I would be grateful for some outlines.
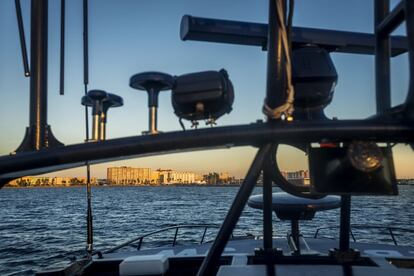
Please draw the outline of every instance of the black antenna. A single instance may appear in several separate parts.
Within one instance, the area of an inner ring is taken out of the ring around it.
[[[92,256],[93,248],[93,220],[92,216],[91,195],[91,184],[90,169],[90,165],[88,161],[86,161],[87,177],[87,181],[86,185],[87,189],[87,246],[86,250],[90,258]],[[87,95],[88,89],[89,76],[88,59],[88,0],[83,0],[83,40],[84,74],[84,94]],[[85,118],[86,138],[86,142],[90,141],[89,140],[89,130],[88,113],[88,109],[85,105]]]
[[[15,0],[15,5],[17,18],[19,33],[20,42],[22,54],[25,76],[28,77],[30,76],[30,72],[29,67],[27,53],[25,38],[23,21],[22,16],[20,1],[21,0]]]
[[[87,0],[83,0],[83,35],[84,63],[84,84],[86,89],[87,87],[88,82],[89,84],[89,71],[88,66],[89,68],[88,61],[88,2]]]
[[[64,77],[65,57],[65,0],[61,0],[61,21],[60,40],[60,87],[59,91],[60,95],[64,95]]]

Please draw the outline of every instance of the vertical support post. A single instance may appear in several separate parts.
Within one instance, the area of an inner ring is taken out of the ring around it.
[[[272,182],[270,169],[270,161],[268,156],[263,170],[263,242],[264,250],[268,252],[272,250],[273,246],[273,239],[272,216]]]
[[[268,30],[267,49],[267,70],[266,93],[266,103],[270,108],[274,108],[285,103],[286,99],[286,85],[285,58],[282,46],[282,42],[279,30],[279,23],[277,19],[276,0],[269,0]],[[286,9],[286,1],[284,1],[284,6]]]
[[[45,147],[46,137],[47,115],[47,77],[48,69],[47,64],[48,42],[48,0],[31,0],[31,50],[30,54],[31,58],[30,101],[30,127],[32,135],[32,146],[34,150],[39,150]]]
[[[404,109],[405,114],[410,120],[414,120],[414,1],[408,0],[403,0],[405,3],[405,8],[406,28],[408,44],[409,69],[409,89],[408,94],[406,98],[405,105],[405,111]]]
[[[350,241],[349,237],[350,233],[350,225],[351,203],[351,196],[349,195],[342,195],[341,197],[341,201],[340,222],[340,242],[339,247],[340,251],[348,251],[350,248]]]
[[[27,151],[40,150],[44,148],[63,145],[53,135],[50,127],[47,123],[47,92],[48,69],[47,65],[48,61],[48,0],[31,0],[31,35],[30,67],[30,92],[29,115],[29,126],[27,127],[25,136],[21,144],[16,150],[16,152]]]
[[[377,114],[384,114],[385,111],[391,107],[391,90],[390,67],[390,38],[388,34],[381,34],[378,29],[378,27],[380,24],[386,17],[389,13],[390,5],[390,0],[374,0],[374,7],[375,13],[374,17],[375,39],[375,69],[376,91],[376,104]]]
[[[266,144],[260,148],[253,161],[241,186],[226,216],[214,241],[197,274],[199,276],[204,276],[215,275],[217,266],[221,255],[231,235],[234,228],[237,223],[247,201],[254,188],[265,161],[270,152],[271,144]]]

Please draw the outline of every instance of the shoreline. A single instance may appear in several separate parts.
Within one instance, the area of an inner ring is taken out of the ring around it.
[[[95,188],[112,188],[116,187],[121,188],[127,188],[134,187],[138,188],[155,187],[201,187],[199,188],[206,187],[239,187],[242,185],[240,184],[168,184],[166,185],[93,185],[90,187]],[[25,189],[48,188],[79,188],[86,187],[86,185],[73,185],[69,186],[29,186],[23,187],[9,186],[5,186],[2,188],[9,189]],[[410,184],[402,183],[396,185],[401,186],[413,186],[414,188],[414,184]],[[257,184],[256,187],[262,187],[262,184]],[[273,187],[277,187],[279,186],[275,186]]]
[[[138,187],[136,188],[143,187],[240,187],[240,184],[170,184],[166,185],[91,185],[92,188],[108,188],[119,187],[119,188],[126,187],[124,188],[131,187]],[[29,188],[27,189],[36,188],[77,188],[86,187],[86,185],[82,185],[60,186],[48,186],[44,185],[46,186],[28,186],[22,187],[24,186],[19,187],[15,186],[5,186],[2,188],[17,189],[22,189]],[[261,186],[261,183],[260,185],[257,186]]]

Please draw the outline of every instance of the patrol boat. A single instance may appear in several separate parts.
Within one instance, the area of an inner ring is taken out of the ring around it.
[[[149,128],[143,135],[113,139],[106,139],[106,125],[109,108],[123,106],[123,97],[101,90],[88,90],[88,0],[83,1],[84,43],[84,74],[85,94],[81,101],[87,113],[92,108],[92,135],[87,131],[85,144],[64,145],[55,138],[47,121],[47,84],[48,0],[31,0],[30,71],[27,59],[20,3],[15,1],[26,77],[30,75],[30,120],[23,142],[13,154],[0,157],[0,180],[3,185],[12,179],[80,166],[87,166],[88,178],[90,164],[117,159],[219,147],[255,146],[259,149],[214,240],[205,242],[204,237],[209,225],[172,227],[176,230],[187,227],[200,227],[205,229],[198,246],[176,246],[176,234],[172,246],[141,250],[142,240],[155,233],[149,233],[110,249],[102,251],[93,248],[93,236],[90,181],[88,181],[87,255],[67,267],[41,272],[37,275],[311,275],[412,275],[414,265],[413,246],[399,246],[392,228],[387,227],[395,245],[351,242],[350,206],[351,196],[370,195],[398,195],[391,149],[393,143],[413,143],[414,131],[413,122],[414,88],[412,80],[414,65],[414,1],[402,0],[391,11],[388,0],[374,1],[375,32],[370,34],[296,27],[292,26],[294,1],[269,0],[268,24],[263,24],[203,18],[186,15],[181,20],[180,39],[257,46],[267,51],[267,78],[263,109],[268,121],[250,124],[160,133],[157,128],[158,95],[162,91],[171,90],[173,110],[180,120],[189,120],[194,127],[202,119],[212,126],[223,115],[231,111],[234,98],[234,89],[227,70],[198,72],[176,76],[159,72],[144,72],[131,76],[129,86],[148,92]],[[375,55],[375,73],[377,114],[362,120],[346,120],[330,119],[325,116],[324,108],[331,102],[338,75],[330,56],[332,52]],[[288,144],[308,154],[311,183],[307,186],[295,185],[286,180],[279,169],[276,156],[280,144]],[[312,219],[316,213],[340,207],[339,241],[318,238],[318,233],[311,239],[301,236],[300,221]],[[402,105],[390,107],[390,58],[408,52],[410,67],[410,85],[406,100]],[[263,211],[263,236],[258,238],[249,236],[232,237],[233,229],[246,205]],[[291,230],[285,239],[273,238],[272,211],[279,219],[291,221]],[[62,0],[61,51],[61,85],[64,77],[64,32],[65,4]],[[261,173],[263,177],[263,195],[250,196]],[[391,36],[392,31],[405,22],[406,36]],[[276,184],[285,192],[272,194],[272,183]],[[139,250],[127,251],[120,250],[132,244]]]

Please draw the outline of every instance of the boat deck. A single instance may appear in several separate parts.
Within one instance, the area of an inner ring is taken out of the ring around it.
[[[283,250],[283,255],[274,256],[271,260],[260,258],[255,250],[263,246],[263,241],[259,239],[242,239],[229,241],[220,260],[217,275],[344,275],[369,275],[373,274],[380,275],[414,275],[414,246],[398,246],[392,245],[351,242],[351,248],[356,249],[361,253],[361,258],[351,261],[342,261],[328,256],[329,250],[338,247],[337,240],[322,238],[315,239],[307,237],[306,242],[310,249],[303,250],[301,255],[296,255],[292,253],[286,240],[282,238],[276,238],[273,242],[274,247]],[[212,243],[204,243],[206,244],[166,246],[153,249],[135,250],[130,247],[128,251],[117,252],[106,254],[97,254],[91,263],[83,270],[82,275],[145,275],[139,273],[133,274],[120,274],[120,265],[127,259],[133,259],[137,256],[162,256],[168,260],[168,268],[165,273],[151,274],[146,275],[195,275]],[[37,275],[57,275],[64,270],[52,270],[47,272],[40,273]],[[74,270],[81,261],[71,266]],[[135,264],[140,267],[140,260]]]

